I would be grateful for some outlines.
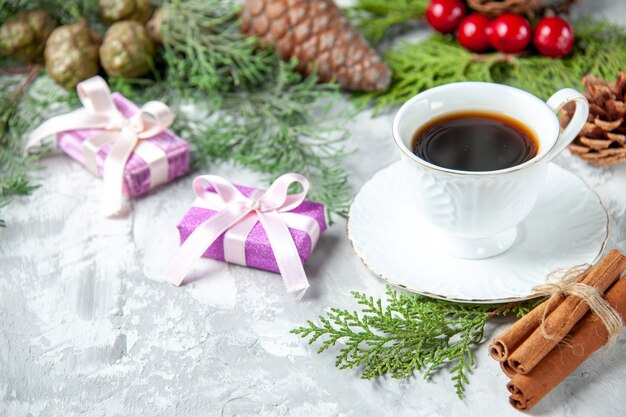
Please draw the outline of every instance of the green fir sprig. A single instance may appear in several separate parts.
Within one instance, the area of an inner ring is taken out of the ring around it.
[[[35,169],[34,158],[25,156],[23,150],[21,142],[21,136],[24,130],[26,122],[18,111],[18,100],[21,93],[10,85],[15,85],[16,77],[11,77],[0,84],[0,206],[0,211],[10,203],[17,196],[29,195],[37,186],[31,182],[31,177],[29,173]],[[0,216],[0,227],[5,227],[5,222]]]
[[[64,94],[59,95],[58,92],[39,91],[35,95],[29,90],[31,82],[35,79],[41,69],[34,65],[27,74],[6,76],[0,77],[0,227],[6,226],[2,213],[6,208],[16,197],[29,195],[32,191],[38,187],[36,173],[41,167],[38,161],[49,149],[44,148],[35,154],[27,155],[24,152],[25,137],[37,124],[42,122],[45,116],[45,112],[52,104],[63,100]]]
[[[521,88],[545,99],[562,87],[583,88],[580,81],[585,74],[589,73],[612,80],[618,72],[623,69],[626,61],[626,31],[623,27],[603,21],[584,20],[575,24],[576,42],[574,50],[570,56],[560,59],[528,54],[510,55],[498,53],[474,54],[461,47],[455,39],[449,36],[434,34],[423,42],[417,43],[404,42],[387,53],[385,57],[394,74],[390,88],[386,92],[376,93],[367,93],[356,95],[356,102],[360,104],[372,103],[377,111],[401,104],[414,95],[429,88],[453,82],[468,81],[480,81],[501,83]]]
[[[239,6],[232,3],[215,0],[164,0],[162,7],[163,14],[162,34],[168,83],[181,90],[196,89],[215,95],[221,92],[231,91],[235,88],[251,88],[264,83],[277,67],[279,59],[271,50],[259,46],[257,40],[240,34],[238,17]]]
[[[416,371],[421,371],[425,379],[444,368],[449,370],[458,397],[462,399],[466,386],[469,382],[468,376],[475,364],[474,349],[483,342],[485,325],[490,318],[508,315],[522,316],[536,306],[541,300],[499,305],[460,304],[402,292],[397,292],[387,285],[386,292],[387,298],[386,302],[358,292],[352,293],[360,307],[360,311],[331,308],[324,316],[319,316],[319,324],[310,321],[304,326],[295,329],[291,332],[309,340],[310,345],[323,338],[318,353],[326,351],[337,345],[341,345],[336,358],[336,366],[341,369],[361,368],[363,379],[371,379],[387,374],[395,378],[412,377]]]
[[[416,21],[424,16],[429,0],[357,0],[355,4],[347,9],[349,16],[366,38],[372,42],[378,42],[390,29],[410,21]]]

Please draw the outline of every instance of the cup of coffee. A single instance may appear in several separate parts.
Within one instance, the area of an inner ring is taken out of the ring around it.
[[[445,251],[457,257],[479,259],[495,256],[509,249],[517,238],[518,226],[530,212],[538,198],[547,173],[548,164],[571,142],[582,128],[588,117],[588,102],[582,94],[572,89],[564,89],[557,92],[546,102],[520,89],[494,83],[460,82],[433,88],[414,96],[401,107],[394,118],[392,130],[394,141],[400,151],[406,183],[418,212],[432,227],[430,231],[422,231]],[[568,102],[575,102],[576,110],[568,126],[562,132],[556,114]]]

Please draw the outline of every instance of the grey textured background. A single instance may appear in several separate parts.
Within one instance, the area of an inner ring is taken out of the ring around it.
[[[192,200],[192,175],[134,202],[134,214],[122,220],[106,220],[97,215],[101,182],[65,156],[55,155],[47,158],[43,186],[30,198],[18,201],[7,210],[8,229],[0,230],[0,416],[396,416],[519,415],[508,405],[505,379],[483,345],[477,352],[478,361],[464,400],[457,400],[447,374],[436,374],[430,379],[361,381],[358,371],[336,371],[332,352],[317,356],[313,348],[289,333],[290,329],[318,316],[331,306],[355,306],[349,291],[358,290],[381,296],[385,284],[366,270],[352,252],[345,235],[345,221],[339,220],[323,237],[306,268],[312,287],[302,303],[285,293],[278,275],[208,260],[200,261],[191,284],[178,289],[157,280],[177,246],[176,224]],[[626,340],[624,336],[613,349],[600,351],[576,371],[531,413],[538,416],[623,416],[621,402],[626,386]],[[351,144],[359,150],[346,161],[355,191],[375,172],[397,159],[390,137],[391,114],[373,118],[364,112],[351,123]],[[626,251],[626,166],[603,169],[593,168],[565,153],[556,162],[584,178],[600,195],[611,216],[611,233],[608,247]],[[588,0],[578,10],[579,15],[594,13],[622,23],[626,14],[626,3]],[[232,166],[222,165],[206,169],[242,184],[260,185],[258,176]],[[503,328],[506,321],[489,324],[487,338]],[[419,30],[412,36],[421,37],[426,31]]]

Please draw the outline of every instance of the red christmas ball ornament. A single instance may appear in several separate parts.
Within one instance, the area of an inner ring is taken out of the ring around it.
[[[465,48],[476,53],[480,53],[485,51],[490,48],[490,43],[487,34],[487,29],[490,24],[490,20],[487,16],[480,14],[472,14],[467,16],[461,21],[457,30],[457,38],[460,44]]]
[[[572,27],[566,20],[559,17],[549,17],[540,20],[535,29],[533,42],[538,52],[544,56],[553,57],[564,57],[570,53],[574,44],[574,32]]]
[[[511,13],[506,13],[498,17],[492,21],[487,29],[487,34],[490,44],[499,51],[505,53],[517,53],[523,51],[527,46],[531,39],[531,27],[527,19],[520,15]]]
[[[465,4],[459,0],[431,0],[427,8],[425,15],[427,21],[432,28],[442,33],[452,33],[457,27],[465,15],[466,11]]]

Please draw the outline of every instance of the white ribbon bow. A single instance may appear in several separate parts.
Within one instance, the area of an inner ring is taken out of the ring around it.
[[[164,131],[172,124],[174,117],[168,106],[158,101],[151,101],[142,106],[141,110],[129,118],[123,115],[117,108],[112,99],[108,85],[101,77],[97,76],[77,84],[77,91],[83,107],[72,112],[49,119],[30,134],[26,147],[26,153],[39,146],[46,137],[65,131],[87,129],[104,129],[83,143],[83,152],[86,168],[98,176],[96,154],[101,147],[109,143],[114,143],[104,162],[103,177],[103,199],[102,208],[105,215],[109,216],[119,214],[123,209],[125,200],[123,192],[124,178],[124,169],[129,158],[142,140],[151,138]],[[167,182],[167,167],[161,168],[152,184]]]
[[[222,207],[217,213],[199,225],[181,246],[165,276],[165,280],[175,285],[180,285],[195,263],[216,239],[226,232],[231,231],[245,238],[257,221],[261,222],[269,241],[286,288],[288,292],[298,292],[298,298],[302,297],[309,285],[299,254],[284,217],[299,216],[288,212],[299,206],[304,200],[309,188],[308,180],[299,174],[291,173],[280,177],[266,190],[253,197],[246,197],[230,182],[221,177],[213,175],[199,176],[194,179],[193,187],[198,199],[202,200],[207,207]],[[239,243],[243,253],[236,248],[224,248],[227,261],[229,251],[236,262],[245,265],[245,246]],[[299,183],[303,188],[303,192],[291,195],[288,194],[289,185]],[[207,191],[207,182],[214,186],[216,193]],[[312,246],[319,235],[319,228],[312,238]]]

